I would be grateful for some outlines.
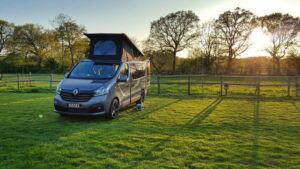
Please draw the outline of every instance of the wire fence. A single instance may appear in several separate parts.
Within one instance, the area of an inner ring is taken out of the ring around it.
[[[206,96],[249,96],[280,97],[288,97],[299,98],[300,89],[299,86],[300,76],[238,76],[204,75],[153,75],[151,78],[151,85],[149,90],[149,94],[154,95],[183,95]],[[52,92],[55,90],[57,83],[65,77],[61,74],[33,74],[29,73],[27,74],[4,74],[0,75],[0,92],[14,91],[27,92]]]
[[[64,75],[58,74],[33,74],[30,73],[26,74],[4,74],[0,75],[0,91],[18,91],[33,92],[48,91],[52,91],[55,89],[58,82],[63,79]]]

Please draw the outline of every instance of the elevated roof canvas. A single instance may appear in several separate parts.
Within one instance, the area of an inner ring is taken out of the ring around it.
[[[134,50],[137,51],[140,56],[144,56],[144,55],[138,48],[130,39],[126,34],[122,33],[86,33],[83,35],[86,35],[89,39],[93,39],[106,37],[109,38],[109,37],[114,38],[122,39],[123,40],[128,44],[133,47]]]

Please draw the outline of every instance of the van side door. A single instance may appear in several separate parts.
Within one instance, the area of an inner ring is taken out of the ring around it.
[[[132,63],[130,64],[131,76],[131,103],[132,103],[140,99],[142,89],[145,88],[145,72],[142,68],[140,64],[136,63]]]
[[[131,91],[130,84],[129,67],[127,63],[124,63],[121,68],[120,71],[118,79],[118,83],[117,84],[120,90],[118,91],[120,92],[119,95],[121,98],[121,104],[122,106],[126,106],[126,105],[130,104],[130,89]]]

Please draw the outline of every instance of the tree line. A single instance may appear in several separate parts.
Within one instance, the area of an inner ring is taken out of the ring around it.
[[[237,8],[231,11],[229,10],[219,15],[217,19],[202,23],[199,23],[199,19],[197,15],[191,11],[179,11],[160,18],[151,23],[151,29],[149,37],[145,43],[144,52],[151,57],[151,62],[157,73],[207,73],[230,74],[256,74],[260,73],[271,74],[300,74],[300,46],[299,42],[300,20],[298,17],[294,17],[288,14],[274,13],[264,16],[257,17],[249,10]],[[264,57],[241,59],[236,59],[242,54],[247,51],[251,45],[250,40],[250,34],[257,28],[261,28],[270,39],[270,43],[264,50],[269,54],[270,60]],[[180,59],[176,57],[177,53],[188,47],[192,48],[187,59]],[[173,64],[171,68],[165,65]],[[176,66],[177,60],[181,62]],[[281,62],[284,63],[282,67]]]
[[[79,60],[87,56],[88,40],[82,36],[85,31],[85,28],[77,23],[70,16],[63,14],[59,14],[50,23],[53,29],[48,29],[36,24],[32,24],[16,25],[0,19],[0,54],[2,54],[2,59],[0,62],[0,72],[64,72],[72,66]]]
[[[299,41],[300,23],[300,19],[289,14],[278,13],[274,13],[263,16],[255,16],[250,10],[238,8],[221,13],[218,18],[210,21],[201,22],[198,16],[192,11],[178,11],[159,18],[151,23],[149,35],[147,39],[140,42],[145,56],[151,60],[152,67],[152,71],[159,74],[168,73],[178,74],[183,73],[231,74],[300,74],[300,45]],[[80,25],[70,17],[64,14],[60,14],[51,21],[52,29],[46,29],[41,26],[32,24],[16,25],[0,19],[0,54],[2,55],[0,63],[0,72],[64,72],[72,66],[79,60],[88,55],[88,40],[83,37],[84,27]],[[271,41],[264,50],[269,55],[264,57],[238,58],[251,47],[250,36],[256,28],[261,28]],[[177,58],[178,52],[189,48],[189,53],[188,58]],[[133,37],[134,42],[138,41]]]

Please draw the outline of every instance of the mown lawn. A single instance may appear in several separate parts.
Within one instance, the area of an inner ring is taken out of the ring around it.
[[[53,94],[49,93],[0,93],[0,168],[32,168],[36,169],[55,168],[300,168],[300,101],[289,99],[247,99],[227,98],[163,97],[151,96],[147,98],[144,111],[136,112],[132,107],[123,111],[118,119],[111,121],[101,118],[89,118],[71,117],[63,118],[52,112]]]

